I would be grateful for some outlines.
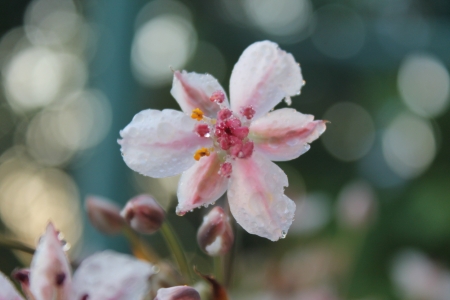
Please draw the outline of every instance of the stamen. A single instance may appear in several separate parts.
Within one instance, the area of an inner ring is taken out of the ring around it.
[[[199,161],[201,157],[208,156],[210,155],[210,150],[207,148],[203,148],[205,147],[201,148],[195,152],[194,157],[195,160]]]
[[[203,120],[204,116],[204,114],[202,110],[198,108],[197,108],[193,110],[191,116],[192,119],[197,119],[195,120],[199,121]]]
[[[208,125],[206,124],[199,124],[197,123],[195,128],[195,132],[201,137],[209,137],[210,130]]]
[[[213,93],[210,98],[210,101],[213,102],[219,103],[223,103],[223,102],[225,98],[225,94],[221,91],[220,90],[213,92]]]
[[[229,178],[232,172],[232,167],[231,163],[227,162],[226,162],[222,164],[221,165],[219,171],[219,175],[223,176],[224,177]]]
[[[227,119],[232,116],[232,112],[228,109],[224,108],[225,109],[222,109],[218,112],[217,117],[217,118],[219,121]]]
[[[249,120],[253,118],[255,113],[255,111],[252,106],[241,107],[240,113]]]

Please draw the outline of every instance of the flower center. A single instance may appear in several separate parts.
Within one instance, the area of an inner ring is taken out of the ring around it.
[[[255,113],[254,109],[250,106],[241,108],[240,113],[241,117],[236,115],[223,104],[225,97],[222,91],[215,91],[210,98],[211,101],[216,103],[220,108],[215,120],[204,116],[204,112],[197,108],[192,111],[191,117],[199,122],[195,128],[195,132],[202,137],[211,138],[214,144],[214,148],[208,149],[204,148],[198,149],[194,155],[194,159],[198,160],[202,157],[210,154],[209,150],[217,152],[223,161],[220,167],[219,174],[225,177],[230,177],[232,170],[232,166],[230,162],[236,159],[245,159],[251,157],[254,149],[254,143],[248,138],[250,121],[253,117]]]

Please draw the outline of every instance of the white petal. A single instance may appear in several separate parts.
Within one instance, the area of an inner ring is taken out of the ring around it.
[[[18,292],[15,288],[14,286],[6,276],[0,272],[0,300],[23,300],[23,298]]]
[[[282,108],[274,111],[258,119],[251,124],[249,137],[255,144],[255,148],[266,155],[270,160],[277,161],[293,160],[310,149],[309,143],[317,139],[326,129],[326,121],[318,120],[314,121],[314,116],[301,114],[294,109],[286,108]]]
[[[47,227],[45,234],[41,238],[38,246],[32,260],[30,268],[30,291],[34,296],[36,300],[61,299],[66,299],[70,292],[71,286],[71,269],[67,258],[62,248],[61,242],[58,237],[58,233],[55,229],[51,222]]]
[[[140,299],[147,293],[149,285],[149,278],[154,274],[153,267],[151,264],[138,260],[131,256],[110,251],[104,251],[93,255],[84,260],[74,274],[73,283],[73,299],[82,299],[87,295],[87,300],[99,300],[112,299],[117,300]]]
[[[132,122],[123,129],[120,134],[123,139],[118,141],[121,146],[122,154],[127,165],[132,169],[144,175],[157,178],[168,177],[181,173],[191,167],[195,162],[193,156],[196,150],[202,147],[209,147],[213,144],[210,139],[198,136],[194,131],[196,122],[188,116],[179,111],[167,109],[162,111],[149,109],[140,112],[133,118]]]
[[[221,163],[216,152],[212,152],[208,157],[202,157],[195,165],[185,172],[182,175],[179,182],[177,195],[179,203],[177,207],[177,213],[184,213],[200,206],[210,204],[214,202],[225,193],[228,183],[228,179],[218,174]]]
[[[187,286],[173,286],[175,287],[165,288],[160,288],[157,293],[157,294],[154,300],[201,300],[200,295],[197,290],[191,287]]]
[[[231,107],[233,111],[239,112],[242,107],[251,106],[256,112],[254,117],[257,118],[263,115],[269,111],[284,98],[299,94],[303,84],[303,80],[300,67],[292,55],[280,49],[277,44],[267,41],[262,41],[250,45],[243,53],[233,69],[230,81],[230,91]]]
[[[233,170],[231,175],[228,193],[228,198],[232,214],[238,223],[248,232],[275,241],[285,236],[293,220],[295,209],[295,203],[284,194],[284,187],[288,186],[288,180],[286,174],[275,164],[261,154],[254,152],[250,158],[244,159],[236,159],[233,164]]]
[[[199,108],[204,112],[206,116],[215,117],[220,108],[218,104],[210,101],[210,98],[213,93],[217,91],[223,91],[225,98],[223,105],[229,106],[225,91],[217,80],[209,74],[199,74],[193,72],[189,73],[185,71],[180,72],[175,70],[174,77],[171,93],[185,113],[190,114],[194,108]]]

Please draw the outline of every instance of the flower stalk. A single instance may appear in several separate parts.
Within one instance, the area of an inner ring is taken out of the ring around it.
[[[12,250],[18,250],[26,253],[33,254],[34,254],[35,250],[34,248],[30,247],[19,241],[14,240],[7,238],[3,236],[0,236],[0,246],[11,249]]]
[[[178,266],[180,272],[183,276],[189,283],[193,283],[193,275],[187,261],[186,257],[184,253],[180,242],[173,229],[167,220],[162,224],[161,231],[162,235],[174,259]]]

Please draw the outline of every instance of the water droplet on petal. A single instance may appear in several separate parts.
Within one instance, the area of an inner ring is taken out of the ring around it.
[[[187,213],[182,211],[178,211],[175,213],[179,216],[183,216]]]
[[[287,105],[290,106],[292,104],[292,100],[291,97],[287,96],[286,96],[284,100]]]
[[[282,239],[286,238],[287,234],[287,232],[286,231],[282,231],[281,234],[280,239]]]

